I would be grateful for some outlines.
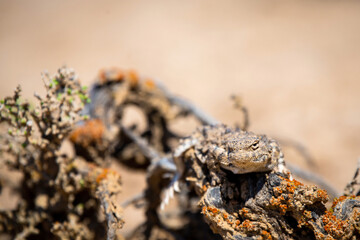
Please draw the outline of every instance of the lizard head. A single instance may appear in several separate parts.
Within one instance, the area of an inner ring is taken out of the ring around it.
[[[264,135],[257,135],[251,132],[237,131],[229,134],[223,138],[220,147],[216,147],[213,152],[219,163],[220,167],[231,171],[236,174],[240,174],[244,173],[270,171],[276,164],[281,153],[278,144],[273,140],[269,139]]]

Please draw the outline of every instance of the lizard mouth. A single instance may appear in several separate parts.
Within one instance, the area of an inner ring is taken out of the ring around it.
[[[253,160],[254,162],[261,163],[269,161],[269,155],[265,154],[263,155],[261,155]]]
[[[261,161],[264,162],[265,162],[269,161],[270,157],[271,156],[266,155],[264,155],[261,157]]]

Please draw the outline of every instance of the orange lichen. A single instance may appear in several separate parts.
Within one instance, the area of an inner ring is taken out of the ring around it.
[[[101,69],[98,74],[98,76],[100,84],[104,84],[105,83],[107,79],[106,78],[106,71],[103,69]]]
[[[86,147],[92,144],[98,144],[102,142],[102,138],[105,131],[105,127],[101,120],[97,119],[92,119],[94,120],[88,120],[84,125],[79,127],[72,131],[70,135],[70,141],[74,143],[74,144],[78,144],[83,146]]]
[[[285,215],[286,212],[288,208],[286,204],[281,204],[279,205],[280,213],[281,215]]]
[[[101,173],[97,175],[96,180],[97,183],[99,183],[103,180],[107,178],[108,174],[116,174],[116,172],[110,169],[106,168],[101,172]]]
[[[250,232],[255,230],[255,227],[250,220],[246,219],[240,226],[240,228],[243,228]]]
[[[355,195],[350,195],[352,196],[341,196],[337,198],[334,199],[332,205],[331,209],[332,209],[340,202],[344,201],[344,200],[349,198],[350,199],[354,199],[355,197]]]
[[[304,216],[309,219],[312,218],[311,211],[305,210],[304,209],[303,214]]]
[[[202,212],[200,213],[205,214],[207,210],[207,209],[204,205],[202,208]]]
[[[282,184],[286,183],[286,190],[288,190],[288,192],[293,193],[294,193],[294,191],[298,188],[296,187],[303,186],[303,184],[295,179],[290,180],[289,178],[286,178],[279,176],[283,181],[282,180]],[[276,188],[275,186],[274,191],[276,191],[276,189],[281,190],[281,188],[277,187]]]
[[[262,229],[261,234],[265,239],[267,239],[271,240],[272,238],[271,234],[268,232],[264,230],[263,231]]]
[[[240,209],[239,212],[240,216],[242,216],[246,218],[247,218],[247,214],[248,216],[249,210],[248,209],[244,207],[245,208]]]
[[[210,208],[208,209],[214,214],[215,214],[219,213],[219,209],[215,208],[208,207]]]
[[[120,69],[116,67],[112,67],[114,68],[104,69],[100,70],[98,76],[98,80],[100,84],[105,84],[109,82],[118,82],[127,81],[131,87],[135,87],[138,85],[139,81],[139,77],[136,71],[132,70],[125,71]],[[148,88],[151,84],[152,83],[147,83],[146,85]]]
[[[208,207],[204,206],[203,208],[202,206],[202,214],[209,214],[210,216],[214,216],[218,214],[220,211],[220,210],[214,207]]]
[[[336,238],[341,238],[341,236],[348,232],[350,227],[349,220],[343,220],[336,218],[336,217],[332,212],[328,211],[326,211],[324,216],[322,217],[322,221],[324,225],[324,230],[332,236]]]
[[[270,200],[270,206],[271,206],[278,210],[281,215],[285,215],[289,211],[299,211],[299,201],[303,201],[300,198],[302,195],[297,194],[298,191],[304,192],[306,194],[310,194],[312,201],[317,202],[317,201],[326,202],[328,198],[328,195],[326,191],[321,189],[317,189],[313,187],[309,186],[305,186],[301,183],[295,179],[291,180],[290,179],[279,176],[283,181],[281,181],[280,186],[273,187],[274,195]],[[299,222],[298,225],[303,225],[307,220],[303,218],[303,222]]]
[[[326,199],[328,198],[328,195],[326,191],[321,189],[320,189],[316,191],[316,194],[317,198]]]
[[[104,84],[108,82],[120,82],[124,80],[124,73],[121,69],[115,67],[108,69],[104,69],[100,70],[98,76],[99,82],[100,84]]]
[[[155,87],[155,82],[151,79],[146,79],[144,83],[145,86],[150,89],[154,89]]]
[[[131,70],[127,72],[125,76],[126,80],[128,80],[131,87],[134,87],[138,85],[139,79],[138,75],[135,70]]]
[[[275,194],[278,195],[283,193],[282,189],[280,188],[282,187],[274,187],[273,189]]]

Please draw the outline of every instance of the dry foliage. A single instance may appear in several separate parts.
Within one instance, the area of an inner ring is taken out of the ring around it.
[[[146,221],[126,238],[131,239],[356,239],[360,237],[360,194],[354,189],[359,185],[357,168],[355,176],[346,188],[344,195],[334,200],[331,208],[327,209],[325,205],[329,199],[327,192],[314,185],[306,185],[294,179],[290,171],[281,171],[276,168],[265,168],[260,171],[244,171],[238,173],[224,169],[219,156],[209,154],[212,148],[218,151],[216,139],[210,142],[214,147],[204,143],[193,145],[184,145],[185,140],[179,142],[184,136],[171,126],[178,120],[196,119],[199,129],[193,137],[200,139],[196,134],[206,134],[200,126],[211,125],[213,129],[224,127],[192,104],[169,93],[164,87],[150,79],[140,78],[134,71],[123,71],[115,68],[101,71],[88,96],[86,88],[82,87],[73,71],[62,67],[54,77],[44,75],[45,96],[34,95],[37,100],[34,106],[21,99],[21,87],[17,88],[12,96],[1,99],[0,108],[1,136],[0,163],[3,168],[22,173],[21,182],[13,189],[19,193],[20,201],[15,209],[0,211],[0,232],[15,239],[123,239],[116,231],[123,226],[122,208],[116,198],[121,192],[121,179],[118,173],[107,167],[114,160],[126,167],[145,172],[147,176],[147,189],[135,199],[130,199],[124,206],[144,200]],[[137,111],[142,119],[127,119],[127,111]],[[245,116],[244,129],[248,126],[246,109],[237,100],[237,108],[243,111]],[[61,147],[66,143],[70,143],[75,152],[73,156]],[[247,133],[237,128],[225,127],[228,131]],[[171,207],[165,204],[170,200],[175,202]],[[172,198],[173,189],[180,191]],[[5,182],[0,175],[0,183]],[[169,222],[177,222],[175,226]],[[159,208],[165,206],[165,211]]]

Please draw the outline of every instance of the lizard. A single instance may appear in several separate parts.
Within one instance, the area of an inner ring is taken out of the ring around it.
[[[180,179],[184,179],[188,181],[194,181],[203,177],[203,171],[196,169],[206,168],[210,175],[210,185],[214,186],[220,183],[219,175],[224,175],[227,170],[235,174],[242,174],[256,172],[260,172],[275,171],[290,174],[285,166],[284,157],[278,144],[275,140],[263,135],[259,135],[252,132],[244,131],[237,128],[229,127],[223,124],[215,124],[213,125],[205,125],[200,127],[190,136],[181,140],[179,146],[173,151],[173,160],[176,166],[177,171],[169,187],[165,192],[165,196],[161,206],[162,209],[173,195],[175,191],[180,192],[179,183]],[[184,166],[191,164],[195,170],[195,177],[185,176],[188,168]]]

